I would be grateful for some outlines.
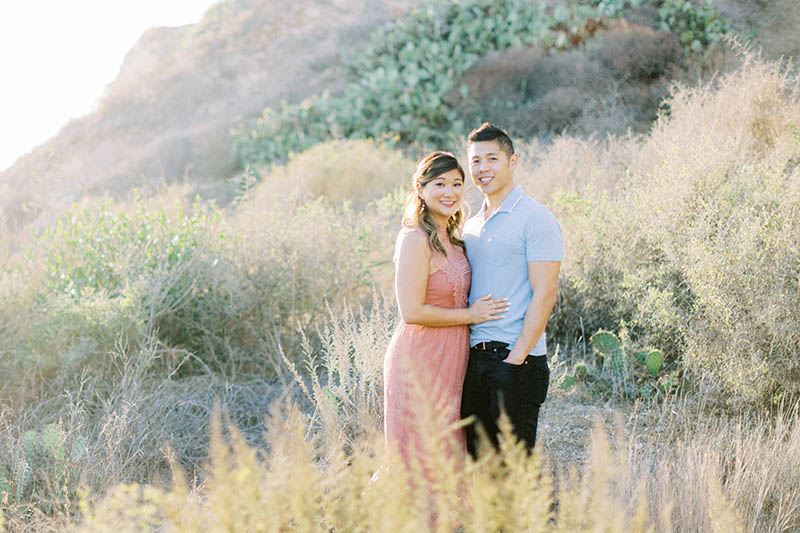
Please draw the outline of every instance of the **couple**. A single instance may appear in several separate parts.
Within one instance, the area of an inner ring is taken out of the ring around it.
[[[447,452],[463,453],[464,445],[472,456],[477,458],[480,426],[496,449],[498,445],[498,415],[504,410],[510,419],[515,435],[531,449],[535,442],[539,409],[546,396],[549,381],[544,330],[556,297],[558,273],[563,255],[562,230],[550,212],[512,183],[518,159],[511,140],[504,131],[485,122],[468,136],[469,176],[486,197],[478,214],[466,221],[463,206],[465,174],[454,155],[446,152],[433,152],[418,162],[395,250],[396,277],[395,286],[401,320],[389,344],[384,361],[384,424],[386,448],[399,452],[407,467],[426,462],[423,440],[435,434],[447,441]],[[474,422],[461,429],[459,420],[471,417]]]

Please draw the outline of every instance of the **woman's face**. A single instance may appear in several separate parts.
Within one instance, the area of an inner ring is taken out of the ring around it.
[[[436,223],[440,225],[446,225],[450,217],[454,215],[461,207],[463,199],[464,181],[458,170],[454,169],[441,174],[423,186],[417,185],[417,193],[424,201],[428,210]]]

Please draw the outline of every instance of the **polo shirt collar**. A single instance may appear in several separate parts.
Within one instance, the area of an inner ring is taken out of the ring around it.
[[[521,186],[517,185],[510,191],[497,210],[495,210],[489,218],[500,212],[512,212],[523,196],[524,192]],[[480,214],[484,221],[487,219],[485,215],[487,207],[487,202],[485,198],[480,208]]]

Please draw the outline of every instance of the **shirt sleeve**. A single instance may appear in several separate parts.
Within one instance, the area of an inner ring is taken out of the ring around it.
[[[561,227],[556,219],[548,209],[541,207],[528,219],[525,229],[526,258],[528,262],[563,261],[563,239]]]

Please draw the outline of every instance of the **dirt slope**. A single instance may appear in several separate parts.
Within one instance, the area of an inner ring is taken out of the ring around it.
[[[336,90],[344,76],[339,54],[342,47],[357,47],[365,42],[375,25],[403,15],[415,0],[229,0],[211,8],[200,23],[176,28],[157,28],[146,31],[126,57],[117,79],[109,85],[107,94],[97,111],[68,123],[59,134],[20,159],[0,177],[0,221],[12,227],[40,212],[66,205],[85,194],[110,193],[119,194],[134,186],[186,178],[200,190],[214,195],[235,170],[230,131],[237,124],[260,113],[265,106],[279,107],[282,100],[296,101],[326,89]]]

